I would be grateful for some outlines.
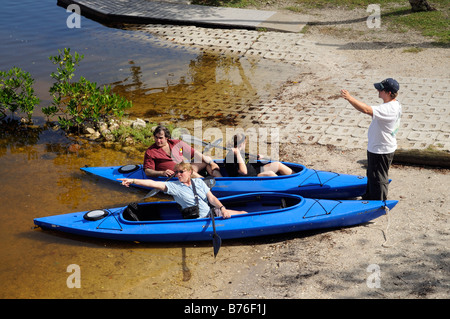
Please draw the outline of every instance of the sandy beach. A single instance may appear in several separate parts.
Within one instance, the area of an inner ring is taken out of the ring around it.
[[[250,240],[237,244],[225,242],[216,260],[208,252],[199,260],[187,260],[191,278],[186,282],[178,275],[179,283],[168,294],[175,298],[313,298],[402,298],[448,298],[449,292],[448,242],[449,238],[448,170],[394,165],[391,169],[390,199],[399,199],[397,206],[387,215],[367,224],[344,229],[292,234]],[[308,166],[319,169],[323,167],[347,173],[365,174],[365,150],[349,151],[312,146],[302,147],[296,152],[282,158],[289,160],[303,158]],[[374,269],[379,269],[379,286],[373,279]]]

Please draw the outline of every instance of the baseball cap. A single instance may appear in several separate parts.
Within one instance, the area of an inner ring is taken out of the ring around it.
[[[374,83],[374,86],[377,90],[381,91],[383,90],[388,91],[392,93],[396,93],[399,89],[399,83],[395,80],[391,78],[388,78],[379,83]]]

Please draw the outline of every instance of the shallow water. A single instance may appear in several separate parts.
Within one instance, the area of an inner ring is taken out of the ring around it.
[[[198,255],[212,254],[212,248],[207,245],[177,244],[160,245],[136,243],[123,243],[90,239],[33,229],[33,218],[50,215],[125,205],[130,202],[141,200],[145,192],[112,184],[84,174],[78,169],[85,165],[98,166],[140,163],[143,156],[103,148],[96,143],[80,139],[81,149],[72,149],[73,138],[68,138],[61,132],[44,127],[44,119],[39,108],[32,117],[36,125],[30,128],[19,127],[17,123],[18,116],[2,122],[0,132],[0,166],[1,188],[0,236],[2,245],[0,249],[0,298],[72,298],[161,297],[168,286],[190,278],[189,271]],[[206,125],[223,127],[236,125],[234,119],[239,107],[257,104],[272,97],[278,85],[292,74],[288,66],[213,55],[180,48],[158,46],[150,34],[110,28],[82,17],[80,29],[68,29],[65,22],[69,14],[54,1],[2,1],[0,37],[0,69],[6,70],[16,65],[31,73],[35,80],[35,89],[42,101],[41,106],[49,104],[48,90],[52,83],[50,73],[55,69],[47,57],[57,54],[57,50],[68,47],[86,56],[75,73],[101,85],[111,84],[116,92],[132,100],[134,106],[130,113],[130,117],[142,117],[155,121],[169,121],[188,128],[196,118],[204,120]],[[71,264],[79,265],[81,272],[81,289],[69,288],[66,282],[70,274],[66,269]],[[134,287],[139,287],[139,292],[134,292]]]

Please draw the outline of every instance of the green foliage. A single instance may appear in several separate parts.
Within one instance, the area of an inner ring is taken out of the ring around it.
[[[294,0],[289,2],[289,7],[283,8],[296,12],[308,13],[308,9],[337,8],[342,8],[351,10],[356,8],[365,9],[371,4],[378,4],[381,8],[381,17],[383,22],[387,21],[393,26],[392,30],[416,30],[420,32],[425,36],[432,37],[436,40],[436,44],[447,47],[450,42],[449,23],[449,10],[450,12],[449,0],[428,0],[428,4],[437,9],[436,11],[416,12],[412,12],[409,1],[403,0],[379,0],[375,1],[371,0]],[[241,8],[252,7],[263,9],[268,5],[277,6],[278,1],[272,0],[192,0],[192,4],[228,7],[237,7]],[[285,3],[279,0],[280,10]]]
[[[153,132],[152,127],[156,124],[148,124],[144,127],[134,128],[130,126],[123,126],[125,125],[120,126],[115,130],[112,131],[116,141],[123,143],[126,143],[127,138],[131,137],[136,143],[141,144],[148,147],[154,143]]]
[[[31,119],[35,106],[40,103],[40,99],[35,95],[33,87],[34,80],[28,72],[26,72],[19,68],[14,67],[8,71],[0,71],[0,110],[3,114],[6,109],[15,112],[19,109],[23,112],[27,114],[29,121]]]
[[[431,3],[437,7],[437,11],[415,12],[408,12],[405,14],[396,14],[394,13],[404,11],[410,7],[398,8],[391,12],[386,14],[387,17],[394,27],[405,27],[408,29],[416,30],[420,32],[425,36],[433,37],[437,40],[436,44],[448,46],[450,42],[450,31],[449,33],[450,23],[448,17],[449,11],[449,7],[441,7],[439,3]]]
[[[153,130],[159,124],[155,123],[147,123],[145,127],[140,126],[134,127],[131,125],[121,125],[116,128],[110,132],[114,135],[114,140],[122,144],[128,144],[128,139],[131,138],[136,145],[141,146],[146,149],[154,143]],[[165,126],[172,132],[175,128],[173,124],[169,124]]]
[[[49,91],[52,94],[53,100],[51,105],[43,108],[43,113],[49,117],[59,114],[58,121],[63,129],[78,128],[84,123],[91,122],[95,123],[113,116],[118,117],[122,117],[126,109],[131,107],[132,103],[124,98],[112,93],[110,86],[98,87],[96,82],[91,82],[82,76],[78,82],[71,81],[74,76],[75,68],[84,57],[76,52],[72,55],[66,47],[63,51],[58,50],[59,55],[49,57],[50,61],[57,66],[57,72],[53,72],[51,75],[55,82]]]
[[[379,0],[375,1],[371,0],[296,0],[298,5],[307,5],[318,8],[327,7],[335,7],[340,6],[351,9],[356,8],[367,8],[368,5],[375,3],[380,5],[381,9],[381,18],[383,22],[388,22],[392,26],[390,30],[415,30],[421,32],[423,36],[434,37],[436,44],[441,45],[448,46],[450,42],[450,33],[448,32],[450,24],[448,16],[450,11],[449,0],[428,0],[429,4],[437,10],[435,11],[412,12],[410,2],[403,0]]]

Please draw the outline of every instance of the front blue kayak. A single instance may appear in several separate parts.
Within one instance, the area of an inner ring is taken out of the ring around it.
[[[398,201],[376,201],[309,199],[293,194],[264,192],[229,196],[220,200],[229,209],[246,211],[246,214],[235,215],[228,219],[220,217],[215,218],[216,233],[223,239],[231,239],[261,236],[317,229],[337,228],[361,224],[377,218],[386,212],[386,207],[392,209]],[[34,219],[35,225],[45,229],[50,229],[85,236],[115,240],[147,242],[178,242],[211,240],[213,235],[212,222],[211,218],[187,219],[182,219],[179,207],[176,202],[163,201],[134,204],[129,206],[92,211],[88,211],[38,218]]]
[[[304,197],[313,198],[341,199],[358,197],[363,195],[366,190],[367,178],[362,176],[342,174],[326,171],[320,171],[308,168],[300,164],[286,162],[282,162],[293,170],[295,173],[288,175],[282,175],[274,177],[229,177],[226,172],[223,160],[215,160],[221,169],[221,172],[224,177],[215,178],[216,183],[211,190],[216,197],[222,197],[246,193],[275,192],[280,192],[300,195]],[[123,166],[97,167],[84,167],[80,169],[85,172],[111,181],[118,182],[118,178],[148,179],[144,171],[142,165],[125,165]],[[160,181],[165,181],[167,177],[161,177],[154,179]]]

